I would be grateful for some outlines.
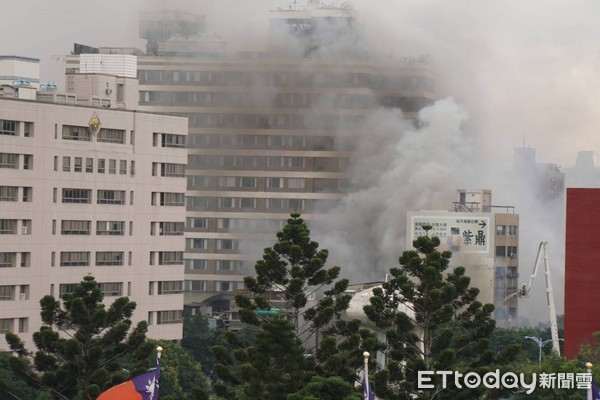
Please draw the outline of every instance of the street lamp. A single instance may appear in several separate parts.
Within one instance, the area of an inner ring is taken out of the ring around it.
[[[533,336],[525,336],[525,339],[530,339],[534,341],[538,345],[539,349],[538,364],[541,364],[541,361],[542,349],[545,344],[552,342],[552,338],[544,341],[539,337]],[[564,341],[564,339],[560,338],[559,341]]]

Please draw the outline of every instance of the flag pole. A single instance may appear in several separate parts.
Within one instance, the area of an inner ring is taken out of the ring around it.
[[[593,399],[592,384],[592,379],[590,382],[590,386],[587,393],[587,400],[595,400]],[[593,364],[589,362],[587,362],[586,365],[587,371],[590,375],[591,377]]]

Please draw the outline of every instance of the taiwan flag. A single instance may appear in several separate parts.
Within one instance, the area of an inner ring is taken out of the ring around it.
[[[102,393],[96,400],[158,400],[159,390],[158,380],[160,371],[160,364],[157,358],[157,368],[151,372],[137,376],[128,381],[113,387]]]

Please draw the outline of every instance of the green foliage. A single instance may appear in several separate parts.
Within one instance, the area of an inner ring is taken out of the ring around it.
[[[16,334],[6,333],[6,339],[12,349],[19,356],[10,358],[11,366],[16,373],[30,384],[50,391],[55,398],[72,400],[94,398],[108,388],[129,379],[130,375],[143,372],[147,365],[145,361],[147,354],[152,353],[152,347],[146,340],[147,323],[143,321],[133,328],[130,319],[137,305],[126,297],[118,298],[107,309],[102,302],[103,296],[93,276],[86,276],[76,287],[74,293],[63,294],[62,303],[51,296],[44,296],[40,301],[43,326],[33,334],[33,340],[37,349],[35,353],[29,351]],[[131,374],[123,368],[126,364]]]
[[[160,387],[160,400],[195,400],[208,399],[208,383],[206,377],[202,371],[201,365],[196,361],[192,357],[181,345],[168,341],[161,341],[149,340],[148,342],[155,348],[160,345],[163,349],[161,360]],[[151,353],[147,359],[147,364],[152,365],[156,357],[155,353]]]
[[[470,278],[465,275],[465,270],[462,266],[448,272],[451,252],[440,252],[435,249],[440,243],[438,237],[419,237],[413,243],[415,250],[405,251],[400,258],[400,268],[391,268],[390,273],[392,278],[381,287],[374,289],[370,304],[364,307],[365,312],[370,320],[386,333],[387,367],[374,374],[373,386],[377,395],[384,399],[408,399],[412,398],[427,399],[480,399],[484,390],[449,388],[439,392],[440,382],[433,381],[437,388],[430,390],[418,390],[417,385],[417,372],[424,370],[431,371],[442,370],[471,371],[483,374],[496,368],[498,359],[508,362],[518,354],[518,346],[511,346],[498,355],[490,349],[490,337],[496,325],[492,317],[493,305],[480,303],[477,299],[479,290],[470,286]]]
[[[361,400],[365,398],[362,395],[357,393],[354,389],[353,385],[339,377],[331,377],[327,378],[317,377],[313,377],[311,381],[298,393],[288,395],[286,400]]]
[[[282,231],[277,233],[277,241],[272,247],[264,249],[263,258],[256,263],[256,277],[245,277],[246,293],[236,295],[235,299],[240,309],[239,314],[242,321],[256,330],[256,341],[250,345],[234,333],[228,336],[229,346],[215,346],[213,350],[218,361],[214,371],[217,378],[212,385],[218,396],[227,399],[276,399],[286,400],[289,394],[300,395],[315,376],[325,378],[337,376],[349,384],[354,382],[357,368],[363,363],[361,346],[368,345],[374,346],[375,341],[369,332],[361,329],[358,321],[344,321],[340,319],[342,312],[348,307],[351,296],[345,293],[349,281],[339,278],[340,267],[325,268],[329,251],[319,248],[319,244],[311,240],[309,228],[298,213],[293,213]],[[311,294],[318,294],[321,298],[314,304],[308,303]],[[272,310],[276,313],[256,313],[263,310]]]
[[[193,317],[185,316],[183,324],[183,337],[180,345],[187,350],[192,355],[193,359],[199,362],[205,374],[209,374],[213,371],[216,359],[211,349],[215,346],[220,345],[226,346],[227,342],[225,338],[225,331],[221,329],[209,329],[207,318],[199,314]]]

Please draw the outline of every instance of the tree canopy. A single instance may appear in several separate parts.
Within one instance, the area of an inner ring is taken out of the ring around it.
[[[480,303],[477,299],[479,290],[470,286],[470,278],[465,275],[465,269],[461,266],[448,271],[452,253],[448,251],[440,252],[435,249],[441,244],[437,237],[422,236],[413,241],[414,249],[403,252],[399,260],[401,266],[390,270],[391,279],[380,287],[373,290],[374,295],[364,310],[370,320],[386,333],[386,368],[375,373],[373,386],[377,395],[383,399],[444,399],[448,398],[479,399],[482,393],[474,389],[462,390],[451,388],[442,391],[439,382],[435,381],[435,389],[423,390],[417,387],[418,371],[464,370],[483,372],[490,368],[511,359],[518,351],[518,346],[511,346],[498,356],[489,347],[491,335],[496,325],[492,317],[493,305]]]
[[[102,303],[103,296],[94,276],[86,276],[75,288],[74,293],[65,293],[62,297],[62,302],[49,295],[45,296],[40,300],[42,324],[40,329],[32,335],[37,351],[30,351],[15,333],[6,333],[6,339],[12,349],[18,356],[10,359],[12,369],[31,384],[49,391],[57,399],[94,399],[103,391],[126,380],[131,376],[145,371],[147,354],[153,353],[152,344],[146,341],[147,323],[142,321],[132,328],[131,317],[137,305],[126,297],[117,298],[108,308]]]

